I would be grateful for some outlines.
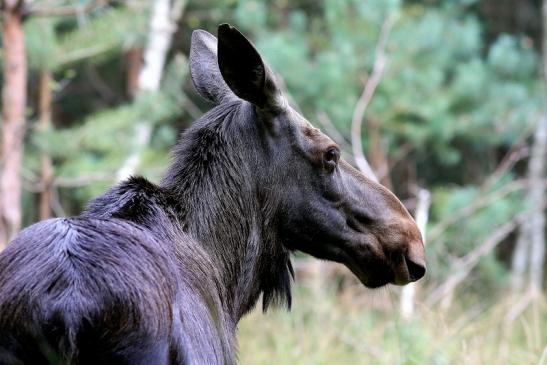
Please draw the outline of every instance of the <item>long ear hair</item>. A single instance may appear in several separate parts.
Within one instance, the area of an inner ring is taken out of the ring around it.
[[[219,68],[217,60],[217,38],[211,34],[203,30],[195,30],[192,34],[190,53],[189,60],[191,78],[197,91],[201,96],[217,105],[229,99],[235,99],[236,97],[225,82]]]
[[[190,72],[192,80],[199,94],[206,99],[216,104],[239,98],[248,101],[260,109],[274,109],[283,104],[280,90],[275,81],[275,76],[264,62],[258,52],[249,40],[234,27],[228,24],[221,24],[218,29],[218,38],[203,30],[197,30],[192,33],[190,56]]]

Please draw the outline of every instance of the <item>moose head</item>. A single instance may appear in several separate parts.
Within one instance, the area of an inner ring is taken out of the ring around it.
[[[272,72],[251,43],[235,28],[227,24],[218,27],[218,39],[206,31],[198,30],[193,33],[190,57],[190,69],[193,82],[200,95],[217,105],[239,102],[245,104],[253,118],[243,118],[238,127],[250,130],[258,137],[249,139],[248,143],[256,143],[253,169],[255,173],[259,192],[269,203],[267,208],[273,216],[269,229],[273,229],[286,249],[305,252],[318,258],[339,262],[347,266],[366,287],[379,287],[389,283],[403,285],[421,278],[425,273],[424,248],[420,232],[411,216],[401,202],[387,189],[354,168],[341,158],[340,147],[290,106]]]

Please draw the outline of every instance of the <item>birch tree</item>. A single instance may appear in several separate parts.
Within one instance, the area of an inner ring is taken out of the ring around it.
[[[528,218],[522,222],[512,260],[512,275],[511,280],[513,294],[518,294],[526,284],[526,271],[528,267],[528,279],[529,289],[534,293],[541,291],[545,253],[545,216],[544,212],[545,190],[542,181],[545,175],[547,154],[547,110],[544,111],[537,124],[534,136],[528,168],[529,188],[526,195],[527,202],[533,207]],[[547,0],[544,0],[542,8],[543,28],[543,41],[542,46],[543,56],[542,60],[544,92],[547,93]]]
[[[144,51],[144,63],[139,74],[136,94],[153,93],[159,90],[164,68],[166,56],[170,46],[173,35],[176,29],[176,23],[183,13],[186,4],[186,0],[175,0],[172,4],[170,0],[155,0],[153,6],[150,24],[150,31],[147,45]],[[132,152],[126,159],[116,174],[116,180],[121,181],[134,174],[140,162],[143,149],[147,146],[151,138],[152,132],[152,125],[149,120],[139,120],[136,126]]]
[[[532,186],[530,190],[530,199],[534,204],[535,211],[530,220],[530,267],[529,278],[530,288],[533,293],[541,292],[542,286],[543,271],[545,252],[545,217],[544,213],[545,191],[541,181],[545,173],[545,169],[547,154],[547,115],[543,115],[538,124],[535,136],[534,144],[532,152],[532,159],[530,162],[530,177]],[[543,2],[547,5],[547,0]]]
[[[546,200],[545,191],[540,181],[546,176],[547,164],[547,111],[545,109],[543,115],[539,122],[535,136],[535,144],[533,153],[537,154],[536,166],[532,168],[538,172],[534,174],[534,200],[540,207],[537,212],[537,216],[534,217],[533,224],[534,228],[531,234],[532,243],[530,260],[531,264],[530,271],[530,283],[533,291],[541,291],[542,288],[543,270],[545,258],[545,248],[546,244],[545,233],[545,213],[543,208]],[[547,97],[547,0],[544,0],[542,6],[543,34],[542,48],[543,56],[542,60],[544,93]],[[543,108],[547,108],[546,104]]]
[[[527,281],[531,290],[538,291],[542,289],[543,265],[545,253],[545,217],[544,213],[545,191],[542,181],[545,174],[545,161],[547,154],[547,116],[543,115],[539,121],[535,131],[533,145],[528,168],[529,188],[526,195],[527,202],[531,205],[531,209],[528,219],[524,220],[521,224],[516,246],[513,254],[512,267],[512,289],[514,294],[518,294],[524,287]],[[526,280],[526,273],[528,273],[528,280]]]
[[[416,204],[415,217],[416,223],[422,235],[422,240],[425,246],[426,242],[426,230],[429,214],[429,208],[431,201],[431,195],[429,191],[425,189],[420,189],[417,194],[416,199],[417,203]],[[414,314],[414,299],[416,288],[416,283],[410,283],[403,288],[401,293],[400,310],[402,317],[408,319]]]

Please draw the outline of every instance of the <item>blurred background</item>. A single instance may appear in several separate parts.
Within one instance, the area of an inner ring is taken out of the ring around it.
[[[0,185],[0,248],[20,229],[44,218],[77,215],[88,200],[131,174],[142,174],[157,183],[169,162],[169,152],[180,132],[212,107],[196,95],[188,75],[187,60],[191,31],[199,27],[215,34],[218,23],[233,23],[251,39],[281,79],[293,106],[341,145],[346,159],[394,191],[414,215],[425,236],[428,258],[428,276],[414,286],[366,290],[342,267],[295,254],[296,279],[292,312],[276,308],[265,315],[258,309],[241,322],[239,334],[240,363],[246,364],[547,364],[547,303],[545,299],[545,243],[547,131],[546,90],[547,54],[547,2],[539,0],[159,0],[108,1],[104,0],[0,0],[1,24],[2,147]]]

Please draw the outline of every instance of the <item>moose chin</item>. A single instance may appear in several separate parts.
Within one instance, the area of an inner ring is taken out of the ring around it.
[[[0,364],[175,364],[232,364],[236,362],[235,337],[238,320],[253,308],[261,294],[265,311],[272,303],[291,304],[291,251],[301,251],[321,259],[336,261],[348,267],[365,286],[403,285],[421,278],[425,273],[424,249],[419,229],[403,205],[390,191],[360,173],[341,158],[339,146],[289,106],[273,74],[251,43],[233,26],[221,24],[216,37],[203,30],[193,31],[190,54],[191,77],[198,93],[215,106],[186,130],[173,150],[173,159],[159,185],[140,177],[131,177],[90,202],[80,216],[42,221],[23,230],[0,255]]]

